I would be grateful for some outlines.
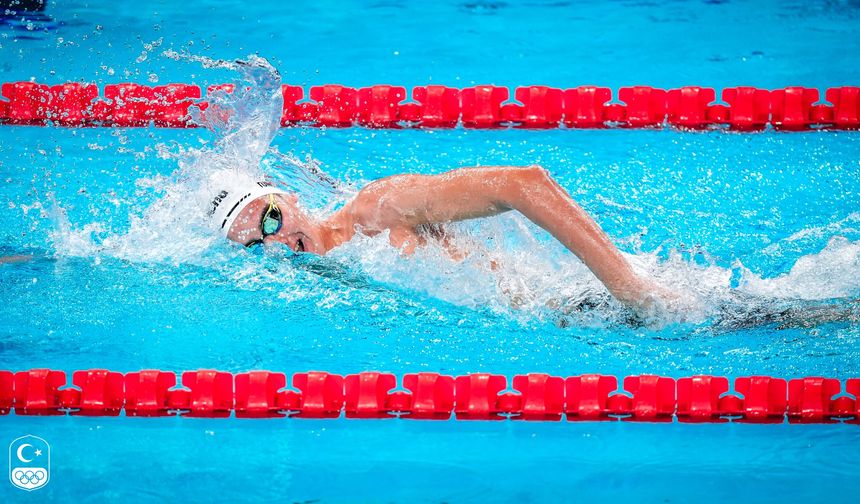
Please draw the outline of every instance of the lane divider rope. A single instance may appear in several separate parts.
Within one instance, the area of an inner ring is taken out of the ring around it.
[[[829,87],[824,94],[827,103],[821,102],[818,89],[798,86],[772,90],[743,86],[722,89],[719,102],[714,88],[690,86],[667,90],[646,86],[622,87],[615,95],[608,87],[586,86],[564,89],[541,86],[516,87],[513,102],[508,87],[485,85],[460,89],[438,85],[414,86],[408,101],[405,86],[378,85],[357,89],[339,85],[312,86],[306,98],[304,87],[283,84],[281,126],[404,128],[489,128],[512,127],[542,129],[563,127],[570,128],[672,128],[684,130],[727,129],[734,131],[759,131],[769,127],[782,131],[803,131],[813,129],[860,130],[860,86]],[[196,85],[174,84],[153,87],[132,83],[106,85],[102,93],[95,84],[75,83],[52,85],[29,82],[3,83],[0,104],[0,124],[35,125],[129,127],[153,125],[159,127],[195,127],[188,115],[188,106],[198,103],[204,111],[207,106],[202,89]],[[232,92],[233,84],[207,87],[207,95],[217,90]]]
[[[842,381],[833,378],[809,377],[788,380],[765,376],[736,377],[731,391],[727,377],[700,375],[675,379],[653,375],[626,376],[621,389],[615,376],[592,374],[565,377],[534,373],[513,376],[510,386],[505,375],[485,373],[451,376],[429,372],[405,374],[399,382],[393,373],[365,372],[343,376],[319,371],[294,373],[288,389],[286,373],[255,371],[233,374],[212,369],[181,372],[181,388],[177,388],[177,376],[172,372],[149,370],[123,373],[100,369],[73,371],[71,387],[63,370],[35,369],[20,372],[0,371],[0,414],[116,416],[124,411],[127,416],[155,417],[164,416],[269,418],[273,417],[336,418],[344,415],[349,418],[451,419],[503,420],[510,419],[557,421],[608,420],[706,422],[739,421],[761,423],[824,423],[839,422],[860,424],[860,377]]]

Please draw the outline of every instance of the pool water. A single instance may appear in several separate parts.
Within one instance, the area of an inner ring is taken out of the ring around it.
[[[755,314],[823,304],[846,311],[860,294],[860,138],[855,132],[729,134],[618,130],[451,130],[283,129],[260,147],[246,132],[225,138],[207,130],[0,127],[0,255],[32,254],[33,260],[0,266],[0,369],[191,369],[358,372],[525,373],[689,376],[693,374],[860,377],[857,318],[825,323],[759,323]],[[1,80],[215,84],[233,81],[253,86],[230,100],[237,124],[265,133],[273,83],[371,85],[598,85],[818,87],[859,84],[860,11],[853,2],[804,3],[728,2],[594,2],[436,2],[433,6],[320,2],[277,6],[265,3],[209,2],[185,11],[169,1],[140,5],[50,3],[43,19],[0,25]],[[814,501],[837,498],[860,471],[859,431],[852,425],[682,424],[240,419],[0,417],[0,442],[33,433],[52,444],[52,482],[32,495],[0,484],[3,502],[71,499],[96,502],[117,500],[393,502],[565,501],[619,497],[647,502]],[[479,257],[456,264],[432,247],[404,259],[381,238],[358,238],[325,258],[294,257],[277,250],[252,254],[217,240],[195,214],[207,167],[233,161],[249,172],[261,154],[264,169],[297,190],[310,210],[322,212],[330,201],[343,201],[366,181],[401,172],[438,173],[458,166],[542,164],[600,224],[638,267],[679,291],[690,309],[647,326],[632,326],[580,262],[542,232],[514,214],[453,227],[460,239],[500,260],[501,271],[489,274]],[[199,61],[248,59],[256,52],[281,73]],[[593,310],[571,309],[583,297],[601,300]],[[336,182],[333,188],[309,173],[316,165]]]

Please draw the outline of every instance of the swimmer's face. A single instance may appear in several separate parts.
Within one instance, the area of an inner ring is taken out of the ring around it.
[[[295,252],[309,252],[319,254],[324,253],[320,237],[319,226],[304,212],[299,208],[296,196],[292,194],[276,194],[271,196],[281,215],[281,228],[276,232],[263,238],[263,232],[261,227],[263,215],[268,211],[270,204],[270,196],[262,196],[257,198],[245,207],[233,223],[228,234],[228,238],[244,245],[260,240],[265,244],[282,243]]]

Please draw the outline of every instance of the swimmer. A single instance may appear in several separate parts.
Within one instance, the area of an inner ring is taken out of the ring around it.
[[[213,185],[214,198],[208,212],[215,227],[230,240],[249,247],[280,243],[299,253],[324,254],[348,241],[357,233],[371,236],[388,231],[391,245],[409,254],[429,240],[437,240],[456,257],[461,254],[450,248],[443,226],[448,223],[517,211],[547,231],[580,259],[607,288],[612,295],[640,316],[653,316],[653,312],[676,298],[670,291],[637,273],[601,228],[541,166],[495,166],[456,169],[439,175],[404,174],[387,177],[368,184],[340,209],[320,220],[311,217],[300,206],[296,196],[265,182],[246,181],[239,186]]]

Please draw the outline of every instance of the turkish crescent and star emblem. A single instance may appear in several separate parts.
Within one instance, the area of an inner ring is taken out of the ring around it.
[[[46,441],[36,436],[28,435],[16,439],[9,445],[9,478],[13,485],[24,490],[31,491],[44,487],[48,483],[50,476],[50,447]]]

